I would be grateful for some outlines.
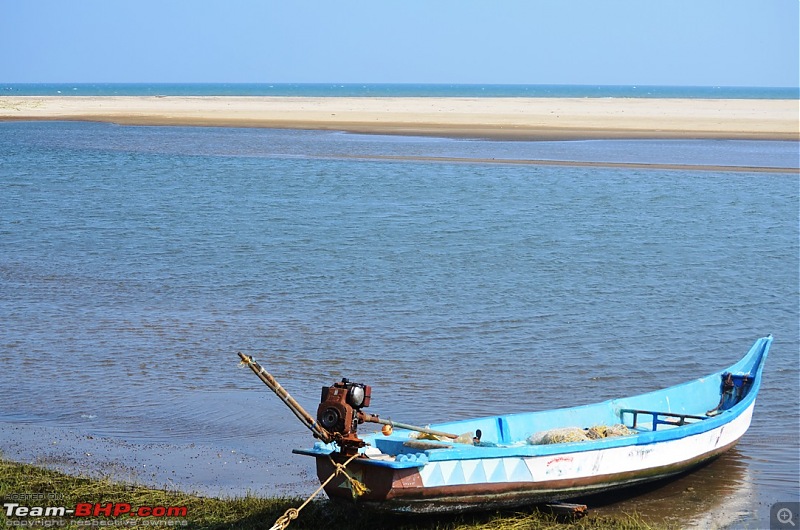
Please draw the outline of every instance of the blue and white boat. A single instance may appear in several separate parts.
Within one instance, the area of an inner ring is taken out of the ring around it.
[[[569,499],[657,480],[687,471],[713,459],[734,446],[746,432],[750,424],[772,335],[757,340],[745,357],[728,368],[684,384],[633,397],[621,398],[579,407],[527,413],[494,416],[433,425],[429,429],[453,433],[468,433],[467,439],[421,439],[415,431],[395,428],[387,437],[380,433],[366,434],[356,456],[343,454],[337,443],[317,443],[313,448],[294,452],[315,457],[318,476],[322,482],[336,471],[334,463],[349,461],[346,472],[368,488],[355,502],[380,509],[404,512],[448,512],[495,509]],[[340,473],[324,487],[329,498],[353,500],[350,481]],[[575,441],[550,435],[577,434]],[[592,440],[588,435],[600,432]]]

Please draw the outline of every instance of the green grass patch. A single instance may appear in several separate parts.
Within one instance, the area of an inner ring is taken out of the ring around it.
[[[177,528],[233,530],[269,529],[287,509],[300,507],[304,498],[266,498],[250,496],[222,499],[196,496],[177,491],[158,490],[116,482],[108,478],[98,479],[72,476],[30,465],[15,463],[0,459],[0,497],[3,503],[15,503],[28,508],[36,506],[73,508],[79,503],[128,503],[135,509],[141,506],[186,507],[186,517],[141,518],[124,515],[117,517],[94,516],[77,518],[48,516],[6,517],[6,507],[0,516],[0,528]],[[401,516],[360,511],[352,507],[320,499],[310,503],[288,527],[293,530],[396,529],[474,530],[601,529],[636,530],[654,528],[638,517],[610,518],[589,516],[573,522],[560,522],[552,516],[533,509],[511,513],[476,514],[452,516]]]

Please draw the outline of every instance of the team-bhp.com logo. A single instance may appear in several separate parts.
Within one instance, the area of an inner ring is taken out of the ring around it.
[[[126,516],[132,518],[147,518],[160,520],[170,518],[186,518],[188,511],[186,506],[141,506],[135,507],[128,503],[77,503],[72,509],[65,506],[25,506],[12,502],[7,502],[3,504],[3,512],[8,519],[7,523],[14,522],[23,524],[14,524],[10,526],[39,526],[26,524],[31,518],[94,518],[103,517],[120,518]]]

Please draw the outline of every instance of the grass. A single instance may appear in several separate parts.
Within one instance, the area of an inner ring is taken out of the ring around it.
[[[126,503],[135,508],[141,506],[187,507],[186,516],[174,518],[142,518],[123,515],[117,518],[100,516],[76,518],[69,517],[7,517],[5,506],[0,517],[0,528],[31,527],[34,520],[40,521],[33,527],[78,528],[179,528],[233,530],[268,529],[287,509],[299,507],[304,498],[267,498],[248,496],[227,499],[207,498],[175,491],[160,490],[118,483],[107,478],[99,479],[72,476],[30,465],[15,463],[0,459],[0,497],[3,503],[15,502],[24,507],[43,506],[64,506],[69,509],[80,503]],[[532,509],[515,513],[504,513],[427,517],[378,514],[323,500],[316,500],[304,508],[288,528],[293,530],[308,529],[320,530],[331,529],[373,529],[498,530],[541,530],[604,529],[637,530],[654,528],[635,516],[616,519],[589,516],[573,522],[560,522],[552,516]]]

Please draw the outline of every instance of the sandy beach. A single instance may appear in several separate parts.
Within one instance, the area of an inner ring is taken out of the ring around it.
[[[530,140],[644,138],[800,140],[800,100],[612,98],[536,98],[328,97],[281,97],[65,96],[61,97],[3,96],[0,100],[0,121],[33,120],[80,120],[135,125],[183,125],[313,129],[371,133]]]

